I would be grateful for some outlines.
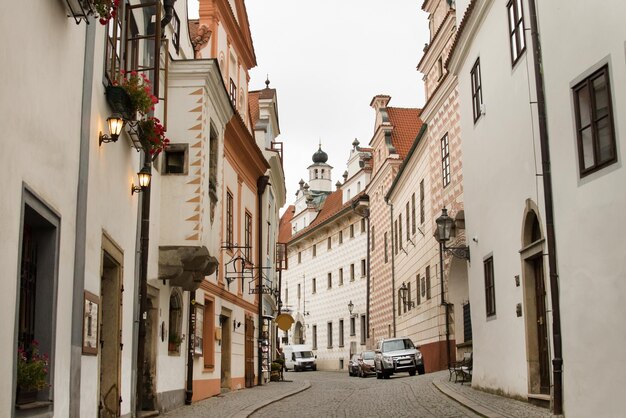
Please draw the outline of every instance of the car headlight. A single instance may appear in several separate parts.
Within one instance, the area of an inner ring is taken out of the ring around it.
[[[383,356],[382,359],[385,363],[393,365],[393,357],[391,356]]]

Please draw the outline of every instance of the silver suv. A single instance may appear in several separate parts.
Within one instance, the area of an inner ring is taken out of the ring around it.
[[[404,337],[402,338],[391,338],[383,339],[379,341],[376,348],[375,367],[376,375],[378,379],[384,378],[388,379],[391,374],[402,372],[408,372],[410,376],[414,376],[417,372],[424,375],[424,366],[421,352],[417,349],[409,338]]]

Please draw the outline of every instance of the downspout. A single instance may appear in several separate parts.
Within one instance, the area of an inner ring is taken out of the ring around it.
[[[553,415],[562,415],[563,411],[562,398],[562,367],[563,363],[561,334],[560,311],[559,283],[555,236],[553,200],[551,172],[551,162],[549,148],[549,138],[548,134],[542,66],[542,58],[535,0],[530,0],[529,5],[531,32],[537,100],[539,131],[542,163],[543,181],[546,217],[546,229],[548,252],[548,262],[549,268],[553,323],[554,356],[553,361],[553,380],[554,388]]]
[[[194,310],[196,301],[195,300],[195,291],[189,291],[189,302],[187,344],[187,377],[185,395],[185,405],[191,405],[193,396],[193,382],[194,356],[195,317],[195,313]]]
[[[258,267],[258,280],[257,284],[259,305],[258,306],[258,323],[259,327],[258,348],[258,386],[262,386],[262,359],[263,355],[261,341],[262,341],[263,323],[263,294],[261,293],[262,285],[263,261],[262,262],[263,250],[263,241],[262,237],[263,227],[262,217],[263,211],[262,197],[266,188],[269,183],[269,176],[264,175],[257,178],[257,193],[258,215],[258,234],[257,239]]]
[[[440,273],[441,295],[441,305],[445,306],[445,321],[446,343],[447,365],[450,368],[451,361],[450,348],[449,333],[449,304],[445,301],[444,280],[444,269],[445,271],[443,254],[444,252],[443,246],[444,244],[442,240],[440,243],[439,241],[440,265]]]
[[[393,219],[393,204],[389,202],[389,200],[386,196],[385,200],[386,204],[390,207],[390,219],[391,241],[391,257],[392,265],[391,269],[392,289],[392,314],[393,322],[392,320],[393,328],[393,337],[396,338],[396,309],[395,286],[395,255]]]
[[[177,0],[163,0],[163,3],[165,14],[161,21],[161,28],[164,29],[169,22],[170,22],[173,17],[174,13],[174,5],[176,1]]]
[[[367,270],[366,283],[367,287],[366,292],[366,340],[369,345],[370,331],[370,284],[371,282],[370,275],[370,215],[369,208],[366,216],[367,226],[367,251],[366,255],[367,259],[366,261],[367,265]]]
[[[145,385],[144,378],[146,331],[146,322],[148,313],[147,298],[147,272],[148,262],[150,215],[150,205],[151,183],[138,195],[141,201],[140,253],[139,284],[139,300],[138,333],[136,391],[136,403],[135,408],[138,417],[143,407],[143,389]],[[144,165],[150,167],[151,156],[144,151],[143,159]]]
[[[84,286],[86,249],[86,235],[88,188],[91,113],[92,91],[94,71],[94,50],[96,25],[86,25],[84,64],[82,86],[82,99],[81,108],[79,162],[77,190],[76,217],[75,221],[76,234],[74,254],[74,264],[72,310],[71,344],[70,365],[69,393],[78,396],[69,396],[69,411],[70,417],[79,417],[81,400],[81,374]]]

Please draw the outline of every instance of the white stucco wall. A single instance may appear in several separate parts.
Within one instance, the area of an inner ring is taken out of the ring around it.
[[[558,257],[564,362],[564,410],[568,417],[617,416],[624,413],[617,400],[626,384],[626,378],[610,359],[622,359],[626,342],[626,330],[623,319],[626,315],[623,297],[626,293],[626,255],[624,240],[626,225],[622,222],[626,199],[623,192],[626,176],[623,165],[626,155],[624,144],[626,104],[626,31],[622,18],[626,13],[626,5],[621,0],[598,2],[592,6],[564,1],[537,2],[543,55],[548,124],[552,164],[556,239]],[[617,162],[593,174],[580,179],[576,139],[575,116],[571,87],[605,63],[609,66],[610,82],[617,147]]]

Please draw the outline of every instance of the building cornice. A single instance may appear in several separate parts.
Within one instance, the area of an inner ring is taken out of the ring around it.
[[[417,66],[418,72],[427,73],[434,64],[437,58],[441,55],[447,44],[449,39],[453,34],[456,24],[455,14],[453,9],[450,9],[446,15],[445,19],[435,33],[435,34],[425,51]],[[445,34],[449,34],[452,31],[452,35],[445,36]]]
[[[486,16],[488,11],[493,4],[493,0],[471,0],[465,12],[457,31],[457,33],[448,57],[445,63],[445,67],[451,72],[456,74],[465,60],[473,41],[481,26]]]

